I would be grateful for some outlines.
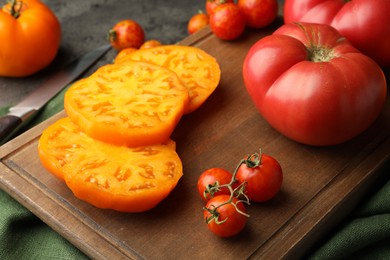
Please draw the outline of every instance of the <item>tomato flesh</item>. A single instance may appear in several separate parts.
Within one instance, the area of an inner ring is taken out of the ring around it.
[[[175,73],[165,68],[148,63],[131,61],[130,60],[119,64],[109,64],[99,68],[96,72],[89,77],[81,80],[72,85],[65,94],[64,107],[69,117],[86,133],[92,137],[109,143],[134,147],[162,143],[168,139],[179,121],[188,105],[189,99],[188,91],[182,84]]]
[[[198,48],[190,46],[168,45],[163,45],[148,49],[144,49],[131,53],[120,60],[120,62],[128,60],[143,61],[164,67],[176,73],[176,74],[187,89],[189,93],[190,102],[184,114],[191,113],[200,107],[215,90],[219,83],[221,75],[221,71],[218,63],[216,59],[204,51]]]
[[[171,139],[163,144],[132,148],[113,145],[96,140],[81,132],[78,126],[67,117],[57,121],[46,129],[40,138],[38,148],[40,159],[45,168],[60,179],[65,181],[76,197],[89,203],[99,208],[106,208],[126,212],[139,212],[150,210],[167,197],[177,184],[182,175],[182,163],[175,150],[175,144]]]

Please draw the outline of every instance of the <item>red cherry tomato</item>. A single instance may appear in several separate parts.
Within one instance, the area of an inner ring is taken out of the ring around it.
[[[143,28],[136,22],[132,20],[123,20],[114,25],[114,26],[109,32],[109,40],[111,44],[115,49],[119,51],[126,48],[134,48],[138,49],[144,42],[145,36]]]
[[[214,11],[217,6],[221,4],[228,3],[234,3],[234,0],[207,0],[206,3],[206,13],[209,15],[211,15]]]
[[[201,197],[205,202],[209,201],[212,197],[219,195],[225,194],[230,195],[230,191],[227,187],[223,187],[212,195],[211,194],[206,192],[207,188],[208,187],[212,187],[218,185],[222,185],[230,183],[232,179],[233,175],[228,171],[221,168],[210,168],[202,173],[199,177],[198,179],[197,186],[198,192]],[[234,189],[237,185],[238,184],[235,184],[231,187]]]
[[[202,12],[201,12],[192,16],[188,23],[187,27],[189,35],[190,34],[192,34],[208,25],[209,23],[209,16],[206,14]]]
[[[226,3],[218,6],[210,16],[210,25],[211,29],[215,35],[219,38],[223,40],[232,40],[237,38],[244,32],[245,26],[245,19],[239,8],[236,4],[232,3]]]
[[[246,194],[250,201],[257,202],[263,202],[268,200],[274,197],[278,192],[281,188],[283,180],[283,176],[282,169],[280,165],[277,160],[270,156],[263,154],[258,157],[252,158],[247,159],[257,163],[256,164],[248,163],[248,165],[245,163],[240,166],[237,172],[236,178],[240,183],[247,182],[246,189]]]
[[[230,200],[230,195],[220,195],[211,199],[206,205],[206,209],[204,209],[204,218],[207,224],[208,229],[210,230],[215,234],[221,237],[230,237],[235,235],[239,233],[245,226],[247,222],[248,217],[246,216],[247,212],[245,205],[241,202],[239,202],[237,198],[233,197],[232,202],[222,205],[222,204]],[[213,215],[209,210],[216,208],[215,210],[217,216]],[[242,213],[238,212],[235,207],[232,203],[236,204],[237,209],[239,209]]]
[[[238,0],[237,4],[244,16],[246,21],[246,23],[249,27],[256,28],[262,28],[267,26],[272,23],[275,19],[277,15],[278,11],[278,4],[277,0]]]

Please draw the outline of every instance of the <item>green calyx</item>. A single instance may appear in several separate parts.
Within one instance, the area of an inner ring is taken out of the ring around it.
[[[315,62],[328,62],[337,56],[334,53],[333,49],[328,48],[321,46],[311,46],[307,48],[308,50],[308,60]]]
[[[20,16],[21,10],[23,6],[23,1],[13,0],[9,0],[7,1],[10,6],[10,10],[9,11],[11,16],[12,16],[16,19]]]
[[[110,42],[112,42],[116,41],[117,37],[117,32],[115,30],[111,29],[112,30],[109,30],[107,37]]]

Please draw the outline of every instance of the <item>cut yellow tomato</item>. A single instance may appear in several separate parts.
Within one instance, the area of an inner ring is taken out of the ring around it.
[[[190,99],[190,104],[188,109],[185,113],[193,112],[203,104],[216,88],[219,84],[221,71],[216,59],[204,51],[198,48],[189,46],[169,45],[163,45],[152,48],[134,51],[115,59],[115,63],[119,64],[124,61],[132,60],[148,62],[154,64],[167,68],[175,72],[183,83],[188,88]]]
[[[118,53],[115,57],[114,62],[117,62],[117,60],[121,60],[126,56],[133,52],[137,51],[139,49],[133,48],[125,48],[118,52]]]
[[[182,175],[182,163],[175,150],[175,141],[169,140],[162,144],[132,148],[113,145],[96,140],[83,133],[76,124],[67,117],[59,120],[47,128],[43,133],[39,141],[38,149],[41,162],[49,172],[64,180],[76,197],[99,208],[105,208],[125,212],[141,212],[152,209],[168,196],[175,187]]]
[[[64,100],[64,106],[67,114],[83,131],[93,138],[113,144],[134,147],[161,143],[168,139],[188,106],[189,100],[189,93],[178,78],[175,73],[165,68],[148,63],[131,61],[130,60],[119,64],[111,64],[103,66],[90,76],[75,83],[67,90]]]

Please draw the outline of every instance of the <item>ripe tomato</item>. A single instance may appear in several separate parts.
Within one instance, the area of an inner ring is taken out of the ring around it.
[[[247,222],[247,216],[242,214],[236,210],[236,208],[231,203],[235,203],[238,209],[242,212],[246,214],[247,212],[246,208],[242,202],[239,202],[237,198],[233,197],[232,202],[224,205],[220,205],[226,202],[230,199],[230,195],[219,195],[209,200],[206,206],[207,209],[204,209],[204,220],[206,221],[208,229],[212,231],[215,234],[221,237],[230,237],[235,235],[239,233],[245,226]],[[213,209],[217,207],[216,212],[217,215],[215,219],[209,221],[207,220],[213,216],[208,209]]]
[[[163,45],[155,47],[152,49],[145,49],[133,52],[121,59],[121,61],[129,60],[142,61],[165,67],[174,72],[179,78],[181,82],[185,85],[188,90],[190,101],[189,105],[185,112],[187,114],[192,112],[199,108],[215,90],[219,83],[221,75],[221,70],[216,59],[204,51],[199,48],[189,46],[173,45]]]
[[[145,41],[140,47],[140,49],[147,49],[157,47],[157,46],[161,46],[162,45],[161,42],[160,42],[156,40],[147,40],[149,41]]]
[[[237,4],[244,16],[246,21],[246,23],[249,27],[256,28],[262,28],[267,26],[272,23],[275,19],[277,15],[278,11],[278,4],[277,0],[238,0]]]
[[[369,127],[378,116],[383,108],[386,98],[386,80],[380,67],[371,59],[361,53],[355,48],[331,26],[322,24],[294,23],[281,26],[271,35],[263,38],[253,45],[246,56],[243,66],[243,76],[246,87],[259,112],[275,129],[294,140],[311,145],[331,145],[344,142],[354,137]]]
[[[226,187],[222,187],[219,191],[214,193],[213,196],[210,196],[210,193],[205,193],[207,189],[207,187],[211,187],[217,185],[222,185],[230,183],[232,179],[233,175],[228,171],[224,169],[220,168],[210,168],[202,173],[199,177],[198,179],[197,186],[198,192],[201,198],[206,202],[212,198],[212,197],[224,194],[230,195],[230,190]]]
[[[118,63],[125,59],[126,59],[126,58],[129,54],[138,50],[139,49],[133,48],[126,48],[121,50],[120,50],[116,56],[115,55],[114,63]]]
[[[22,1],[11,1],[0,9],[0,76],[13,77],[23,77],[28,76],[37,72],[49,65],[54,59],[57,54],[60,45],[61,37],[61,26],[55,14],[44,4],[39,1],[33,0],[24,0]]]
[[[188,23],[187,28],[189,34],[192,34],[208,25],[209,23],[209,16],[206,14],[202,12],[196,14],[191,17]]]
[[[281,188],[283,180],[283,176],[282,169],[280,165],[277,160],[272,157],[268,155],[262,154],[258,158],[254,158],[253,162],[257,162],[253,168],[251,163],[245,163],[240,166],[237,172],[236,179],[241,183],[247,182],[246,189],[246,194],[251,201],[258,202],[264,202],[274,197],[278,192]],[[251,158],[246,159],[251,161]]]
[[[170,136],[189,104],[189,95],[187,90],[175,73],[166,68],[145,62],[127,60],[119,63],[109,64],[101,67],[92,75],[73,84],[67,91],[64,98],[64,106],[68,116],[87,134],[96,139],[113,144],[133,147],[149,145],[165,142]]]
[[[171,139],[163,144],[158,144],[150,146],[132,148],[112,145],[92,138],[80,131],[79,127],[66,117],[57,121],[46,129],[40,138],[38,148],[40,160],[45,168],[51,173],[66,183],[76,197],[100,208],[107,208],[127,212],[140,212],[148,210],[154,207],[170,194],[177,184],[182,175],[182,163],[175,150],[175,144]]]
[[[136,22],[132,20],[123,20],[114,25],[114,27],[108,32],[108,37],[111,44],[115,49],[119,51],[126,48],[134,48],[138,49],[144,42],[145,35],[142,27]]]
[[[205,4],[206,14],[210,15],[209,16],[213,13],[217,6],[218,6],[225,3],[234,3],[234,0],[206,0],[206,6]]]
[[[286,0],[284,7],[284,19],[286,23],[298,21],[316,23],[323,23],[328,24],[337,29],[341,35],[345,36],[356,48],[376,61],[380,66],[390,66],[390,15],[390,1],[386,0],[356,0],[350,1],[328,0]]]
[[[216,36],[221,39],[226,40],[232,40],[237,38],[244,32],[245,26],[245,19],[243,15],[237,5],[233,3],[225,3],[227,4],[222,4],[216,7],[216,8],[210,17],[210,25],[211,29]]]

